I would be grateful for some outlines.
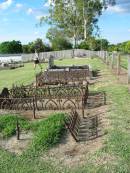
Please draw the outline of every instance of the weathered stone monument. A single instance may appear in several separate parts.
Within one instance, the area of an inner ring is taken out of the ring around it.
[[[54,56],[50,55],[49,60],[48,64],[49,62],[49,66],[48,66],[50,70],[54,65]]]

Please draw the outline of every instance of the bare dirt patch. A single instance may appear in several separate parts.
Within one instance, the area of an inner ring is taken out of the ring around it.
[[[7,139],[0,139],[0,147],[12,153],[20,155],[20,153],[21,155],[23,151],[26,150],[33,136],[34,135],[30,132],[26,133],[27,132],[22,132],[20,136],[20,140],[18,140],[17,141],[16,136],[11,137]]]
[[[51,160],[56,163],[62,165],[66,166],[72,168],[70,167],[76,166],[80,166],[85,163],[86,163],[86,159],[87,159],[89,155],[93,153],[99,149],[103,146],[103,138],[98,138],[94,140],[90,141],[83,142],[77,143],[75,141],[71,135],[69,134],[71,133],[67,133],[67,135],[63,141],[60,144],[53,148],[43,155],[41,159],[46,160]]]

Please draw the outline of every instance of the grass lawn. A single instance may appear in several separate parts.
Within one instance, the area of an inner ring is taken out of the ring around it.
[[[16,85],[23,84],[29,84],[34,81],[35,81],[35,77],[36,73],[40,72],[40,70],[37,66],[36,72],[33,68],[33,63],[26,63],[25,62],[24,67],[10,70],[1,70],[0,73],[0,90],[4,87],[10,87],[8,88],[12,87],[12,84],[18,84]],[[43,65],[44,70],[46,66],[47,65]]]
[[[127,86],[117,82],[116,77],[112,75],[108,68],[98,59],[67,59],[69,60],[56,61],[56,64],[62,65],[73,64],[91,64],[94,69],[100,69],[104,75],[104,80],[92,86],[91,90],[101,91],[105,91],[107,94],[107,102],[109,106],[109,109],[106,116],[108,117],[110,126],[105,128],[108,133],[105,138],[105,140],[101,149],[97,151],[93,154],[89,155],[89,157],[86,161],[85,165],[81,167],[77,167],[70,169],[65,167],[61,167],[61,165],[56,165],[54,161],[45,161],[41,160],[41,153],[37,152],[39,150],[39,146],[44,149],[44,145],[46,145],[45,141],[41,144],[42,139],[46,139],[47,139],[47,143],[49,142],[49,147],[51,147],[51,143],[56,143],[52,140],[55,135],[51,131],[55,131],[57,133],[61,127],[59,122],[56,117],[57,126],[55,125],[55,121],[53,118],[52,128],[49,120],[45,126],[44,122],[37,130],[38,125],[36,124],[34,127],[34,131],[37,131],[36,135],[35,142],[33,142],[34,146],[30,146],[30,151],[26,152],[21,156],[15,156],[3,150],[0,150],[0,173],[18,173],[16,172],[25,173],[23,172],[30,173],[34,173],[32,172],[39,173],[78,173],[130,173],[130,97]],[[30,74],[33,70],[31,64],[25,64],[30,67],[30,71],[27,70],[26,66],[22,69],[26,69],[28,72],[21,74],[26,74],[24,80],[25,83],[32,82],[33,78]],[[20,82],[24,79],[17,76],[16,78],[13,77],[14,81],[17,81],[18,78]],[[49,133],[44,133],[49,126]],[[11,79],[7,86],[11,86]],[[51,135],[52,138],[47,138],[48,135]],[[57,140],[60,137],[56,136]],[[7,76],[8,73],[3,74]],[[4,82],[0,85],[3,86]],[[36,145],[36,150],[34,149]]]

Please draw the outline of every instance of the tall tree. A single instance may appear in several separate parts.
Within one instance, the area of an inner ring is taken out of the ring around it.
[[[85,41],[80,43],[79,48],[93,50],[97,51],[100,50],[108,50],[108,48],[109,42],[105,39],[96,39],[93,37],[88,37],[90,38]]]
[[[42,21],[46,21],[53,24],[59,28],[63,29],[65,34],[70,38],[72,39],[73,37],[75,48],[78,40],[86,39],[89,36],[91,36],[95,28],[99,28],[97,26],[98,17],[101,15],[103,8],[106,8],[108,4],[109,3],[113,4],[114,0],[69,0],[54,0],[52,1],[54,5],[53,7],[51,4],[50,10],[50,14],[49,16],[45,18],[43,16]]]
[[[43,43],[42,39],[38,38],[39,39],[34,40],[36,41],[30,42],[26,45],[24,45],[22,46],[23,52],[24,53],[34,53],[35,52],[35,48],[38,52],[51,51],[51,47],[48,45],[44,43]]]
[[[61,30],[56,29],[58,28],[50,28],[48,31],[46,36],[49,40],[51,44],[52,48],[52,50],[59,50],[72,49],[72,45],[66,37],[63,31]]]
[[[128,41],[125,46],[125,52],[130,53],[130,41]]]
[[[42,39],[39,38],[35,40],[34,43],[34,48],[37,49],[38,52],[44,52],[45,50],[45,46],[42,40]]]

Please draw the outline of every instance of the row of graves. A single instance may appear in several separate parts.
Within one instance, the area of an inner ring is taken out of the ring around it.
[[[100,104],[105,104],[104,93],[90,93],[88,89],[89,81],[91,77],[92,79],[92,74],[88,65],[78,66],[55,66],[52,60],[50,60],[49,67],[47,70],[36,75],[36,85],[22,86],[14,86],[10,89],[4,88],[0,96],[0,110],[17,111],[32,111],[33,118],[37,118],[37,111],[58,110],[64,111],[67,115],[66,122],[66,126],[76,141],[82,141],[89,140],[100,136],[99,128],[100,130],[100,119],[98,115],[90,116],[86,116],[86,111],[94,105],[96,101],[98,102],[102,100]]]
[[[24,63],[21,61],[17,62],[12,60],[9,62],[0,62],[0,70],[14,69],[24,67]]]

